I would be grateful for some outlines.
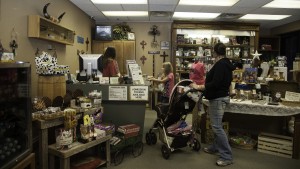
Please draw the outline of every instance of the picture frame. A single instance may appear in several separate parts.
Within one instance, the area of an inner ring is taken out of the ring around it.
[[[211,49],[204,49],[204,55],[206,56],[210,56],[211,57],[212,56]]]
[[[226,57],[228,58],[232,58],[233,56],[233,52],[230,48],[226,48]]]
[[[128,40],[135,40],[135,34],[132,32],[128,32],[127,34]]]
[[[161,41],[160,47],[161,45],[161,50],[169,50],[170,48],[170,42],[168,41]]]

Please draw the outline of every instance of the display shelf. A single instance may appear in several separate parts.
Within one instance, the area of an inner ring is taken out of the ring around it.
[[[258,41],[259,25],[251,23],[238,23],[216,22],[198,22],[178,21],[174,21],[172,25],[172,42],[173,52],[171,57],[171,61],[173,65],[174,69],[174,74],[180,75],[176,78],[177,80],[187,78],[189,78],[189,67],[193,63],[195,56],[200,56],[201,61],[208,65],[207,71],[212,64],[213,47],[218,41],[223,42],[226,46],[226,56],[232,60],[250,59],[252,58],[251,53],[254,53],[258,48]]]
[[[24,159],[29,156],[32,150],[32,136],[31,113],[31,67],[29,63],[21,62],[14,63],[0,63],[0,131],[0,169],[12,168],[21,164]]]
[[[76,32],[72,30],[62,26],[57,23],[51,21],[47,19],[43,18],[38,15],[29,15],[28,18],[28,37],[32,38],[36,38],[55,42],[68,45],[73,45],[74,41],[75,33]]]
[[[259,53],[263,54],[260,56],[261,60],[265,61],[269,61],[275,59],[276,59],[276,57],[280,55],[280,38],[278,37],[259,37],[259,46],[258,53]]]

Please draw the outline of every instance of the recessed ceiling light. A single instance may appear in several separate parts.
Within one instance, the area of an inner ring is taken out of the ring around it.
[[[131,16],[148,16],[148,12],[146,11],[102,11],[105,16],[117,16],[121,17],[124,16],[122,17]]]
[[[93,3],[98,4],[147,4],[147,0],[91,0]]]
[[[219,13],[204,13],[188,12],[175,12],[173,16],[173,18],[181,18],[196,19],[210,19],[218,17],[221,14]]]
[[[179,3],[179,5],[198,5],[215,6],[231,6],[238,2],[240,0],[180,0]]]
[[[295,8],[300,8],[300,1],[298,0],[275,0],[271,2],[263,6],[263,7],[268,8],[292,8],[297,9]]]
[[[256,14],[247,14],[238,19],[254,20],[280,20],[288,17],[292,15],[272,15]]]

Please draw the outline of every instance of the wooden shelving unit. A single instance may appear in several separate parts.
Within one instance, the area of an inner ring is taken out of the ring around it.
[[[175,80],[178,81],[178,78],[188,78],[189,72],[189,66],[194,61],[195,56],[199,56],[205,64],[211,64],[212,60],[211,56],[213,51],[213,47],[216,41],[212,42],[215,35],[224,36],[236,40],[236,42],[229,43],[225,43],[226,47],[227,47],[226,52],[227,57],[233,60],[248,59],[252,59],[251,53],[254,53],[258,48],[259,26],[258,24],[250,23],[239,23],[217,22],[200,22],[178,21],[174,21],[172,25],[172,52],[171,61],[173,65],[174,70],[174,74],[178,75]],[[208,40],[207,42],[201,41],[205,39],[202,38],[203,34],[205,34]],[[203,56],[200,54],[203,52]],[[238,53],[236,52],[238,48]]]
[[[69,45],[73,45],[74,41],[75,33],[76,32],[72,30],[64,27],[58,24],[47,19],[43,18],[38,15],[29,15],[28,18],[28,37],[33,38],[41,39],[51,41],[62,44]]]
[[[259,57],[264,61],[269,61],[273,59],[277,59],[275,58],[280,55],[280,38],[278,37],[259,37],[259,46],[258,53],[259,53],[263,54]],[[265,48],[264,45],[270,45],[271,48]]]

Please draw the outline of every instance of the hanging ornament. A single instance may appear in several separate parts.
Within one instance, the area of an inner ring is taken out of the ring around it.
[[[14,27],[11,32],[11,41],[9,45],[12,50],[12,52],[14,55],[15,57],[16,55],[16,50],[18,47],[17,38],[18,34],[15,30]]]
[[[253,60],[256,59],[260,60],[259,56],[263,54],[259,54],[257,50],[256,51],[254,54],[250,54],[253,55]]]
[[[158,30],[158,26],[157,25],[153,25],[150,29],[151,29],[148,33],[153,36],[153,40],[151,44],[152,49],[153,48],[157,48],[159,45],[157,41],[156,40],[156,36],[159,36],[160,35],[160,31]]]

